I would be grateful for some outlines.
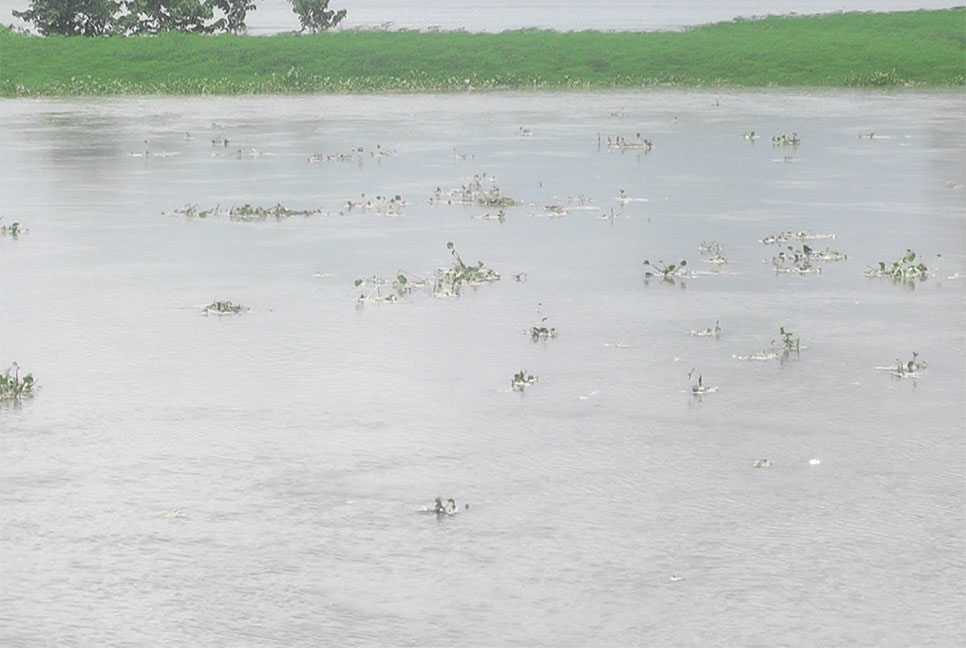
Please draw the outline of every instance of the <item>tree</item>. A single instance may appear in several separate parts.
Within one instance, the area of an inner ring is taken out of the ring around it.
[[[328,9],[329,0],[290,0],[294,12],[298,17],[302,27],[300,33],[307,29],[312,33],[324,31],[336,26],[345,18],[346,10],[342,9],[337,11]]]
[[[124,33],[133,34],[157,34],[168,31],[207,33],[213,32],[213,27],[207,22],[213,18],[213,9],[198,0],[123,0],[128,13],[119,19],[118,23]]]
[[[215,21],[211,26],[213,30],[219,30],[236,34],[245,31],[247,27],[245,23],[247,12],[257,10],[254,0],[205,0],[209,6],[219,10],[223,13],[223,17]]]
[[[120,9],[120,0],[31,0],[29,9],[25,11],[12,11],[13,15],[35,26],[42,35],[89,36],[98,36],[112,32],[114,25],[115,15]]]

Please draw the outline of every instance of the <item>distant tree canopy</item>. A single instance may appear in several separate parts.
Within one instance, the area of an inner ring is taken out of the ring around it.
[[[293,10],[298,17],[302,28],[300,32],[308,30],[312,33],[324,31],[336,26],[345,18],[346,10],[328,10],[329,0],[290,0]]]
[[[247,12],[256,10],[256,0],[29,0],[30,8],[24,11],[13,10],[13,15],[31,24],[42,35],[86,36],[117,35],[151,35],[169,31],[200,33],[236,33],[245,32]],[[328,10],[329,0],[290,0],[293,11],[299,18],[302,33],[307,30],[313,33],[335,27],[347,15],[345,10]]]

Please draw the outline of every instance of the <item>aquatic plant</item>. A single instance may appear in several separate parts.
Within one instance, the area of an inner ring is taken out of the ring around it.
[[[9,236],[14,239],[18,239],[20,235],[28,232],[28,230],[22,228],[20,223],[15,221],[10,225],[2,225],[2,219],[0,219],[0,236]]]
[[[908,248],[904,256],[890,264],[880,261],[877,268],[869,267],[864,274],[868,277],[890,277],[895,283],[914,288],[916,280],[923,281],[929,276],[929,269],[922,263],[915,263],[917,256],[913,250]]]
[[[30,372],[21,378],[19,374],[19,365],[15,361],[0,377],[0,401],[19,401],[25,398],[33,397],[36,386],[36,381]]]
[[[164,212],[165,215],[179,216],[191,219],[195,218],[204,219],[210,217],[228,217],[231,221],[244,222],[258,222],[273,219],[278,221],[295,216],[308,216],[326,213],[319,209],[301,210],[289,209],[280,202],[271,207],[254,206],[246,203],[240,206],[234,206],[227,210],[221,209],[220,204],[211,209],[202,210],[195,204],[187,204],[170,212]]]
[[[672,283],[676,277],[682,277],[687,276],[687,272],[686,268],[687,264],[687,260],[681,260],[679,264],[675,264],[665,265],[664,260],[659,260],[657,264],[653,264],[648,260],[644,260],[643,265],[649,269],[645,271],[645,278],[648,279],[652,277],[660,275],[663,280]]]
[[[912,358],[904,363],[897,358],[895,365],[883,366],[876,366],[874,370],[881,371],[886,371],[899,378],[916,378],[920,376],[920,372],[927,367],[927,362],[923,360],[919,360],[917,352],[913,351]]]
[[[786,331],[784,327],[780,327],[780,333],[783,351],[787,353],[793,352],[797,353],[801,350],[800,338],[794,338],[792,331]]]
[[[797,250],[792,246],[787,246],[788,252],[781,251],[770,260],[776,272],[787,273],[802,274],[821,273],[822,269],[821,266],[813,266],[811,262],[812,258],[810,254],[811,250],[807,245],[803,245],[802,250]]]
[[[377,215],[398,216],[402,214],[403,209],[408,203],[400,195],[388,196],[384,196],[378,195],[373,198],[367,197],[365,193],[362,193],[359,201],[348,200],[344,203],[343,208],[345,212],[369,212]]]
[[[766,458],[762,458],[755,461],[752,467],[759,468],[771,468],[771,462]]]
[[[759,137],[754,130],[743,133],[743,139],[753,142],[759,138]]]
[[[433,292],[434,296],[439,297],[455,296],[460,294],[463,286],[476,286],[500,280],[500,274],[485,266],[482,261],[478,261],[476,265],[468,265],[463,262],[453,243],[448,241],[447,246],[454,260],[453,265],[447,268],[441,268],[436,271]]]
[[[249,311],[249,308],[239,304],[234,304],[230,301],[214,301],[202,308],[203,315],[233,315]]]
[[[693,368],[688,374],[688,378],[691,382],[690,389],[692,396],[696,396],[698,397],[718,391],[718,387],[714,386],[708,386],[703,383],[703,375],[696,372],[696,368]],[[692,381],[692,377],[692,376],[696,376],[696,381]]]
[[[769,348],[759,352],[748,355],[732,355],[734,359],[745,361],[768,361],[778,359],[783,363],[790,359],[792,353],[798,355],[803,348],[800,342],[800,338],[796,338],[791,331],[787,331],[784,327],[780,327],[780,344],[772,340]]]
[[[526,333],[530,336],[533,342],[535,343],[541,340],[548,340],[557,337],[557,330],[553,327],[546,326],[547,317],[543,317],[539,324],[531,326]]]
[[[523,391],[526,387],[535,383],[539,380],[537,377],[529,373],[525,370],[521,370],[513,375],[511,382],[512,389],[518,391]]]
[[[438,186],[428,203],[437,205],[445,204],[472,205],[486,207],[509,207],[519,205],[518,201],[502,194],[495,177],[491,176],[485,172],[478,175],[474,175],[470,181],[459,188],[445,192]]]
[[[606,147],[611,150],[623,151],[634,150],[642,151],[646,153],[651,151],[653,147],[653,143],[650,139],[642,137],[638,131],[633,138],[629,139],[622,136],[606,137]],[[598,140],[600,143],[600,136],[598,133]]]
[[[698,337],[716,337],[720,336],[722,329],[720,325],[720,321],[716,321],[714,327],[710,327],[703,330],[699,330],[691,329],[690,335]]]
[[[796,240],[802,242],[809,240],[828,239],[836,239],[836,234],[817,233],[806,230],[800,231],[784,231],[774,235],[769,235],[762,238],[760,242],[767,245],[772,244],[785,244],[792,240]]]
[[[716,241],[702,241],[698,247],[698,251],[703,255],[717,255],[723,253],[723,245]]]
[[[354,280],[354,286],[361,289],[357,300],[358,304],[371,303],[392,303],[403,297],[411,294],[416,288],[425,288],[428,284],[427,280],[400,269],[391,281],[374,275],[367,278],[362,278]],[[386,292],[382,293],[385,286],[387,288]]]
[[[797,133],[793,132],[791,136],[784,134],[785,133],[772,137],[772,142],[774,146],[791,146],[796,147],[802,142]]]

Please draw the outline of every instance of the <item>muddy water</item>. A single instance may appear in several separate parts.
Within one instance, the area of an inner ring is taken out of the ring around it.
[[[4,225],[19,220],[30,232],[0,241],[0,361],[33,371],[43,388],[30,403],[0,409],[0,637],[5,645],[533,645],[949,646],[964,635],[964,296],[966,257],[963,99],[956,94],[808,94],[651,92],[634,94],[396,96],[2,102],[1,205]],[[482,260],[505,278],[450,300],[419,292],[395,304],[355,306],[354,278],[405,271],[424,276],[449,263],[448,240],[467,261]],[[836,235],[811,244],[849,255],[814,275],[775,274],[760,238],[788,229]],[[522,205],[506,209],[504,221],[480,219],[488,208],[428,204],[436,188],[452,189],[485,172]],[[327,214],[253,223],[164,215],[188,203],[204,208],[277,204]],[[936,273],[913,290],[862,276],[866,266],[897,259],[909,247]],[[706,274],[672,284],[643,280],[643,261],[682,260]],[[784,326],[807,347],[785,363],[734,359],[767,348]],[[343,208],[361,195],[399,195],[409,203],[397,217]],[[916,381],[873,370],[915,351],[930,364]],[[655,143],[651,152],[608,150],[606,138],[639,134]],[[438,495],[456,498],[462,513],[442,519],[418,512]],[[202,316],[200,307],[218,298],[252,307],[236,317]],[[534,344],[523,331],[546,317],[559,337]],[[702,263],[701,241],[721,243],[727,266]],[[540,380],[522,393],[510,391],[510,376],[524,368]],[[719,390],[701,399],[690,396],[690,369]],[[773,147],[771,136],[796,131],[798,147]],[[309,156],[355,152],[358,158],[311,164]],[[717,321],[723,329],[718,339],[688,335]],[[564,205],[567,214],[552,218],[547,204]]]

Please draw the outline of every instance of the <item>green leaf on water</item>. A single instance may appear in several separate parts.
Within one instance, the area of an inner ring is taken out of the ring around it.
[[[361,284],[362,286],[363,280],[362,279],[356,279],[354,282],[354,286],[358,288]]]

